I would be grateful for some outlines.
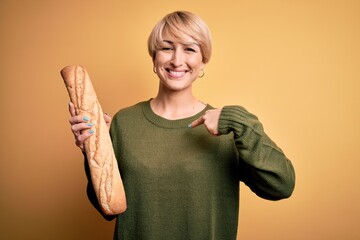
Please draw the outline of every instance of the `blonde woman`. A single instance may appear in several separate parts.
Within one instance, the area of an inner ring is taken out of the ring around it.
[[[255,116],[240,106],[225,106],[221,108],[215,108],[194,97],[192,86],[196,78],[204,76],[204,69],[211,56],[211,42],[210,31],[202,19],[190,12],[178,11],[167,15],[155,25],[148,40],[148,50],[153,62],[153,70],[159,79],[159,87],[157,95],[153,98],[120,110],[112,119],[110,130],[112,141],[125,189],[127,200],[127,211],[117,216],[103,216],[107,219],[117,218],[114,239],[180,240],[191,239],[235,240],[238,226],[239,188],[239,181],[243,181],[254,193],[265,199],[276,200],[289,197],[294,189],[295,177],[293,166],[278,146],[264,133],[262,125]],[[74,106],[70,104],[72,130],[76,138],[76,144],[82,149],[84,140],[92,135],[91,128],[83,118],[74,114]],[[94,206],[99,209],[89,180],[88,195]],[[89,129],[81,134],[81,130]]]

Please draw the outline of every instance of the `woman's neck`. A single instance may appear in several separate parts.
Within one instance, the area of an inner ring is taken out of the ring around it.
[[[151,107],[154,113],[164,118],[171,120],[181,119],[193,116],[203,110],[207,105],[198,100],[191,94],[180,94],[175,93],[170,95],[168,94],[158,94],[155,98],[151,100]]]

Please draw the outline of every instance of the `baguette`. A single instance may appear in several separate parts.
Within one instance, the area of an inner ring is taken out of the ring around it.
[[[118,167],[109,133],[108,127],[103,117],[103,112],[92,84],[89,76],[85,68],[81,66],[72,65],[66,67],[61,70],[61,74],[67,89],[71,102],[75,105],[76,114],[84,117],[88,117],[90,122],[94,124],[94,134],[84,142],[85,151],[90,170],[91,180],[102,212],[106,215],[113,215],[121,213],[126,210],[126,199],[123,184]]]

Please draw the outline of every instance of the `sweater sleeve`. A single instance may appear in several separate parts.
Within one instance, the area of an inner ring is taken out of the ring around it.
[[[289,159],[285,156],[283,152],[265,133],[262,125],[256,116],[250,113],[244,108],[240,106],[225,106],[222,110],[219,121],[218,129],[220,134],[227,134],[233,131],[235,144],[239,154],[239,178],[254,192],[259,196],[265,199],[272,200],[277,200],[290,197],[294,189],[295,183],[295,174],[293,166]]]

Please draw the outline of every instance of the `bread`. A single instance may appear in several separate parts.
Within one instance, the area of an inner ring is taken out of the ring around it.
[[[75,105],[76,114],[90,119],[89,122],[94,124],[94,134],[84,142],[85,150],[90,169],[91,179],[100,206],[104,214],[109,215],[113,215],[121,213],[126,210],[126,201],[125,192],[112,145],[109,133],[108,127],[103,117],[103,112],[92,84],[89,76],[85,68],[81,66],[74,65],[65,67],[61,70],[61,74],[67,89],[71,102]]]

